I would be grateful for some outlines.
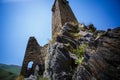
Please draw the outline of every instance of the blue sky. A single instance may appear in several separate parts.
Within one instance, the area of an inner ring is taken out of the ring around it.
[[[54,0],[0,0],[0,63],[11,64],[22,65],[23,58],[24,56],[27,43],[28,40],[30,36],[35,36],[40,45],[43,45],[48,42],[51,38],[51,19],[52,15],[51,8],[53,4]],[[91,23],[93,23],[97,29],[106,30],[108,29],[106,28],[114,28],[120,26],[120,1],[118,0],[69,0],[69,3],[75,15],[80,23],[84,23],[87,25]]]

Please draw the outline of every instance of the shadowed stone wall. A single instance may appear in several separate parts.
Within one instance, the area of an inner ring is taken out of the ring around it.
[[[77,22],[77,20],[75,16],[74,15],[74,14],[71,9],[67,0],[55,0],[55,1],[52,8],[52,38],[58,31],[59,33],[63,25],[67,22]]]
[[[22,67],[20,75],[24,75],[22,76],[27,77],[31,75],[32,74],[34,74],[34,70],[36,65],[39,65],[40,71],[40,73],[44,72],[41,70],[44,70],[44,59],[43,61],[44,55],[43,54],[45,53],[41,53],[41,51],[42,47],[40,46],[39,45],[34,37],[30,37],[28,42],[25,54]],[[28,63],[30,62],[33,61],[33,64],[31,69],[28,68]]]

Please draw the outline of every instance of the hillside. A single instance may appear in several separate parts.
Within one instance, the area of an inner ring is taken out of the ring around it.
[[[8,72],[15,73],[13,74],[19,75],[21,68],[21,67],[16,65],[12,65],[0,64],[0,69],[4,70]]]
[[[11,72],[6,71],[2,69],[0,69],[0,80],[15,80],[17,76],[17,75]]]
[[[0,80],[15,80],[18,75],[19,75],[21,68],[21,67],[16,65],[12,65],[0,64]]]

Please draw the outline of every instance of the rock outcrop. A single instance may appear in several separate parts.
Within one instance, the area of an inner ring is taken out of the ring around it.
[[[20,75],[24,76],[25,77],[31,77],[27,79],[34,79],[32,78],[38,79],[33,76],[29,76],[32,74],[39,72],[39,76],[40,75],[42,75],[44,71],[44,77],[46,77],[50,79],[51,80],[120,80],[120,27],[113,29],[108,29],[108,31],[98,30],[97,31],[93,24],[91,24],[87,26],[84,24],[78,24],[78,22],[74,14],[71,9],[67,0],[55,0],[54,4],[52,8],[52,41],[51,41],[43,47],[39,46],[39,45],[34,37],[30,37],[30,38],[28,42],[22,68]],[[33,60],[33,64],[31,69],[28,69],[28,63]],[[35,66],[38,65],[39,67],[39,71],[37,70],[35,73]]]
[[[120,59],[120,27],[110,30],[106,31],[108,32],[102,31],[97,31],[92,25],[92,31],[90,30],[91,28],[86,29],[82,30],[82,27],[77,25],[73,25],[69,23],[66,23],[63,27],[60,34],[57,36],[54,44],[50,44],[48,52],[49,58],[47,58],[48,60],[46,70],[45,70],[47,74],[51,80],[91,80],[119,80],[120,78],[120,63],[119,65]],[[74,62],[80,57],[76,55],[73,50],[78,48],[78,47],[82,45],[82,44],[86,44],[88,45],[87,48],[86,48],[83,56],[84,58],[82,62],[83,63],[77,64]]]
[[[67,80],[71,80],[72,78],[73,72],[76,66],[75,61],[76,58],[78,58],[67,49],[70,47],[76,48],[78,44],[77,41],[72,38],[74,36],[70,36],[70,34],[69,33],[67,34],[64,33],[71,31],[69,32],[77,32],[77,30],[78,26],[73,26],[70,24],[65,24],[65,25],[62,30],[61,33],[61,35],[57,36],[56,41],[51,47],[50,45],[50,52],[48,52],[49,56],[48,66],[46,70],[47,73],[51,79],[52,80],[60,80],[64,79]],[[68,48],[67,44],[70,44]],[[68,34],[69,36],[67,36]],[[73,46],[70,46],[71,45]]]
[[[116,28],[106,32],[106,33],[100,36],[99,39],[96,40],[98,45],[97,46],[96,52],[91,56],[87,62],[84,62],[80,65],[79,66],[76,71],[73,77],[73,80],[120,80],[120,62],[119,64],[120,60],[120,27],[118,28]]]

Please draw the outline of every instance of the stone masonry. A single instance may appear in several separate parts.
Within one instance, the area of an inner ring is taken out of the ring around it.
[[[44,70],[45,55],[47,54],[47,48],[49,44],[49,43],[43,46],[44,47],[39,46],[39,45],[37,41],[34,37],[30,37],[29,41],[28,42],[24,58],[21,71],[20,75],[25,76],[23,77],[28,77],[32,74],[34,74],[34,70],[36,65],[39,65],[39,69],[40,67],[39,72],[41,74],[43,74]],[[71,9],[67,0],[55,0],[52,8],[52,37],[61,30],[63,25],[67,22],[78,22]],[[30,70],[28,67],[29,62],[33,61],[31,62],[33,62],[32,68]]]
[[[23,63],[20,75],[24,75],[22,76],[27,77],[31,75],[32,74],[34,74],[34,70],[37,64],[38,66],[39,64],[40,72],[40,73],[44,72],[41,70],[45,70],[43,68],[44,62],[43,58],[45,57],[41,57],[45,55],[41,53],[41,51],[42,47],[40,46],[39,45],[34,37],[30,37],[28,42],[26,50],[25,55],[23,62]],[[32,67],[30,70],[28,67],[28,63],[32,61],[33,63]]]
[[[66,0],[55,0],[55,1],[52,8],[52,37],[55,36],[56,33],[60,32],[61,29],[63,25],[67,22],[78,22],[75,16],[74,15],[74,14],[71,9],[69,5],[69,2]]]

